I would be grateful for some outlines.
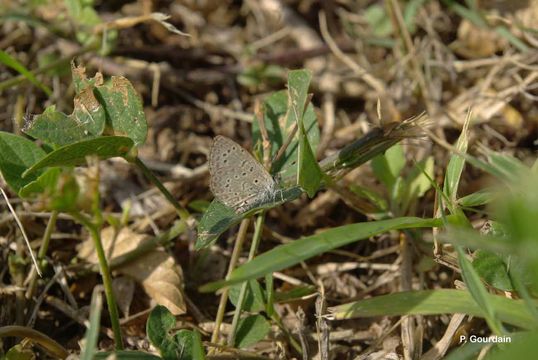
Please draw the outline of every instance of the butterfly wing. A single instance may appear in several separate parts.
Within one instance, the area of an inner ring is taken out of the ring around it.
[[[218,200],[238,213],[245,211],[252,207],[274,191],[276,183],[264,167],[246,150],[232,140],[223,136],[217,136],[210,151],[209,158],[210,186],[211,191]]]

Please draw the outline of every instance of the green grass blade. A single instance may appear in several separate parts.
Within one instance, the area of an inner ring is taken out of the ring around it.
[[[403,292],[375,297],[329,308],[333,320],[343,320],[364,317],[416,315],[432,315],[452,313],[461,313],[481,317],[486,317],[485,309],[477,304],[469,292],[460,290],[448,289],[439,289],[437,290],[430,290]],[[495,310],[501,321],[526,329],[532,329],[533,318],[523,302],[524,301],[511,299],[486,293],[487,300]]]
[[[228,281],[223,280],[203,285],[200,290],[206,292],[213,291],[223,287],[264,276],[273,272],[281,270],[297,264],[305,260],[333,249],[391,230],[426,227],[439,227],[442,223],[441,219],[424,219],[413,217],[402,217],[393,219],[347,225],[331,229],[321,233],[306,237],[284,245],[279,246],[257,257],[233,271]]]
[[[90,320],[88,328],[86,332],[85,339],[85,346],[82,352],[80,359],[83,360],[92,360],[96,352],[97,343],[99,334],[102,305],[102,297],[100,291],[94,290],[91,301],[90,310]]]
[[[25,66],[18,61],[7,53],[1,50],[0,51],[0,62],[9,67],[13,69],[25,77],[33,84],[45,92],[50,97],[52,93],[51,89],[36,79],[36,78],[32,72],[28,70]]]
[[[483,311],[484,316],[490,328],[495,334],[500,335],[504,332],[502,325],[497,317],[495,308],[490,301],[486,289],[481,281],[479,276],[469,260],[466,258],[466,254],[459,245],[456,249],[457,249],[460,268],[462,272],[462,276],[467,287],[470,293],[478,305]]]

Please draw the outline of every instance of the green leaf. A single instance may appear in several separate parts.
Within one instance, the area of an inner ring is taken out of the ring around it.
[[[409,208],[415,201],[423,196],[432,186],[431,179],[433,179],[434,173],[434,160],[432,156],[430,156],[425,159],[418,162],[409,175],[405,179],[405,183],[403,187],[402,205],[401,206],[404,213],[409,210]]]
[[[78,142],[61,147],[47,155],[24,172],[23,176],[25,177],[37,170],[47,167],[58,166],[73,166],[82,164],[86,162],[86,157],[94,155],[102,159],[125,156],[127,155],[134,145],[132,140],[128,137],[116,136],[105,136],[97,138]]]
[[[264,122],[271,144],[271,157],[274,158],[279,150],[288,139],[292,132],[296,124],[291,117],[286,116],[288,111],[288,95],[286,91],[279,91],[269,96],[264,103]],[[278,177],[284,180],[289,180],[286,185],[296,185],[298,150],[298,138],[296,134],[287,147],[282,157],[274,163],[271,170],[273,174],[278,174]],[[303,122],[310,145],[315,150],[319,142],[320,133],[316,114],[312,104],[308,104],[303,117]],[[254,120],[252,128],[254,143],[261,143],[262,138],[259,127],[258,122]]]
[[[56,111],[55,105],[49,106],[42,114],[34,116],[31,120],[26,122],[23,131],[27,134],[48,144],[57,147],[74,143],[83,140],[97,137],[103,133],[105,126],[105,111],[93,94],[92,88],[87,87],[83,92],[75,97],[74,102],[74,110],[71,115],[67,115],[61,112]]]
[[[288,78],[288,110],[287,117],[293,122],[297,124],[298,132],[298,158],[297,173],[298,171],[297,183],[305,190],[309,197],[313,197],[320,186],[323,174],[316,159],[315,154],[309,142],[303,119],[308,99],[308,89],[311,79],[311,73],[306,70],[289,71]]]
[[[478,275],[489,285],[503,291],[512,291],[513,287],[508,274],[506,266],[502,258],[492,252],[484,250],[478,250],[472,263]]]
[[[232,208],[226,206],[217,200],[215,198],[211,203],[198,224],[197,239],[195,246],[196,251],[208,246],[215,242],[222,233],[232,226],[239,223],[243,219],[241,215],[236,214]]]
[[[235,341],[235,346],[239,348],[246,348],[250,346],[255,344],[266,337],[270,330],[270,325],[263,316],[259,315],[252,315],[239,320]]]
[[[161,354],[164,360],[199,360],[206,359],[199,333],[183,329],[176,333],[171,340],[166,340],[161,349]]]
[[[498,335],[502,334],[502,324],[500,323],[496,313],[496,309],[491,302],[487,292],[480,279],[477,273],[470,262],[466,257],[465,253],[461,247],[457,246],[456,249],[458,253],[458,259],[463,279],[470,293],[477,304],[484,312],[484,316],[489,326],[494,333]]]
[[[458,204],[462,207],[475,207],[484,205],[489,203],[494,200],[495,194],[491,189],[481,189],[481,190],[458,199]]]
[[[503,360],[526,359],[532,358],[536,356],[536,345],[538,342],[538,332],[536,331],[522,333],[510,334],[513,342],[498,345],[493,349],[490,352],[486,358],[488,360]]]
[[[516,158],[509,155],[502,154],[492,151],[488,151],[487,156],[490,164],[496,171],[499,175],[499,178],[511,184],[520,182],[521,178],[529,176],[530,171],[528,167],[524,165],[521,161]]]
[[[422,219],[414,217],[403,217],[394,219],[352,224],[338,227],[279,246],[265,253],[258,256],[249,262],[234,270],[227,281],[218,281],[201,286],[200,291],[207,292],[213,291],[225,286],[228,286],[259,277],[290,267],[312,257],[351,243],[388,231],[402,229],[440,226],[442,223],[441,219]]]
[[[383,6],[378,4],[373,4],[367,8],[364,14],[364,17],[373,31],[373,34],[378,37],[384,37],[389,36],[392,32],[392,24],[389,17],[386,12]]]
[[[100,324],[102,305],[102,298],[101,293],[97,291],[93,291],[92,296],[90,308],[90,320],[89,325],[84,338],[85,340],[85,345],[80,358],[82,360],[92,360],[96,352],[98,339],[100,328]]]
[[[51,96],[52,92],[49,87],[40,82],[35,78],[34,74],[30,71],[22,64],[14,58],[4,51],[0,50],[0,62],[9,67],[13,69],[22,75],[27,79],[33,84],[38,87],[45,92],[47,96]]]
[[[173,335],[169,333],[175,326],[176,320],[170,311],[164,306],[158,305],[151,312],[146,325],[146,332],[151,343],[160,350],[163,359],[168,360],[204,360],[205,356],[200,336],[197,332],[186,330],[181,330]]]
[[[486,310],[476,303],[468,291],[448,289],[433,290],[411,291],[379,296],[328,308],[333,320],[342,320],[366,317],[416,315],[431,315],[461,313],[481,317],[486,317]],[[486,294],[487,300],[494,308],[501,321],[526,329],[530,329],[534,327],[533,319],[523,301],[490,294]]]
[[[148,318],[146,325],[146,332],[149,339],[154,346],[160,349],[166,341],[167,337],[170,337],[169,331],[175,326],[176,322],[175,316],[164,306],[158,304],[151,312]]]
[[[242,306],[242,310],[250,312],[259,312],[265,310],[265,298],[264,293],[257,280],[250,280],[248,284],[245,297]],[[242,284],[238,284],[231,287],[229,293],[229,299],[237,309],[238,300]]]
[[[452,155],[447,167],[443,189],[443,191],[453,204],[457,201],[457,192],[461,176],[465,163],[465,158],[459,155]],[[460,135],[455,146],[458,151],[464,154],[467,152],[468,142],[468,128],[470,121],[470,116],[468,116],[465,122]]]
[[[33,175],[23,179],[22,175],[27,169],[40,160],[45,157],[46,153],[33,142],[23,137],[9,133],[0,131],[0,170],[7,184],[16,192],[33,181],[35,181],[40,174],[38,173]]]
[[[405,165],[406,161],[402,146],[398,144],[388,149],[384,154],[379,155],[372,159],[371,164],[372,169],[376,178],[384,184],[390,192],[393,187],[396,179]]]
[[[315,286],[310,285],[303,286],[299,286],[292,289],[288,291],[282,292],[276,292],[274,297],[274,301],[278,303],[294,301],[314,293],[317,291]]]
[[[17,344],[9,349],[9,350],[2,359],[5,360],[35,360],[36,356],[32,350],[24,347],[20,344]]]
[[[105,85],[96,87],[95,91],[100,103],[104,105],[107,117],[107,123],[111,134],[119,136],[125,136],[131,138],[136,146],[140,146],[145,142],[147,133],[147,124],[141,99],[131,83],[126,78],[119,76],[114,76]]]
[[[245,217],[256,212],[261,209],[271,208],[283,203],[296,199],[301,195],[302,190],[297,186],[286,189],[281,189],[274,200],[275,202],[260,203],[259,206],[245,213],[240,214],[236,214],[233,209],[226,206],[215,199],[211,203],[198,224],[198,234],[195,249],[198,250],[211,245],[225,231],[232,226],[237,224]]]
[[[36,180],[31,182],[22,188],[20,190],[18,193],[21,198],[27,198],[33,195],[41,194],[48,190],[56,188],[61,172],[61,168],[49,168],[42,173]]]

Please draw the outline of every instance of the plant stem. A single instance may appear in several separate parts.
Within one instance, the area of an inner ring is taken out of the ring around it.
[[[161,192],[170,203],[174,206],[182,220],[186,220],[189,216],[188,211],[182,207],[168,190],[162,183],[144,163],[136,156],[133,161],[139,168],[152,184],[154,184]]]
[[[230,261],[226,278],[228,278],[232,272],[234,270],[239,258],[250,222],[250,218],[247,218],[242,221],[239,229]],[[211,342],[217,344],[220,330],[220,326],[224,317],[225,310],[228,299],[229,288],[225,288],[221,295],[221,296],[215,321],[215,327],[212,334]]]
[[[48,353],[61,359],[66,359],[69,355],[68,351],[61,345],[46,335],[38,331],[28,327],[14,325],[8,326],[0,327],[0,338],[5,337],[18,337],[30,339],[34,342],[42,346]]]
[[[100,267],[110,318],[115,342],[115,350],[123,350],[123,344],[119,319],[119,315],[113,291],[111,275],[103,246],[101,240],[98,227],[83,215],[77,212],[71,213],[71,215],[80,223],[88,229],[93,240]]]
[[[55,228],[56,223],[58,216],[58,211],[53,211],[50,217],[45,230],[40,248],[37,256],[38,264],[41,271],[43,266],[43,260],[45,257],[48,250],[49,245],[52,234]],[[35,268],[32,268],[30,275],[30,282],[26,294],[26,299],[31,299],[35,290],[37,282],[37,272]]]
[[[237,305],[234,314],[230,331],[227,342],[229,346],[234,346],[235,336],[243,305],[246,294],[248,287],[248,280],[242,283],[239,296],[237,301]],[[263,227],[264,220],[265,216],[265,210],[258,215],[255,224],[255,230],[248,258],[248,262],[253,259],[257,251],[261,238]]]

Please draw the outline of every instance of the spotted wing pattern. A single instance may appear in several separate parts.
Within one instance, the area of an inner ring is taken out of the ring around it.
[[[221,202],[227,206],[233,208],[236,213],[242,213],[252,208],[257,204],[274,194],[276,187],[276,182],[262,165],[246,150],[232,140],[223,136],[217,136],[210,151],[209,158],[210,188],[215,197]]]

